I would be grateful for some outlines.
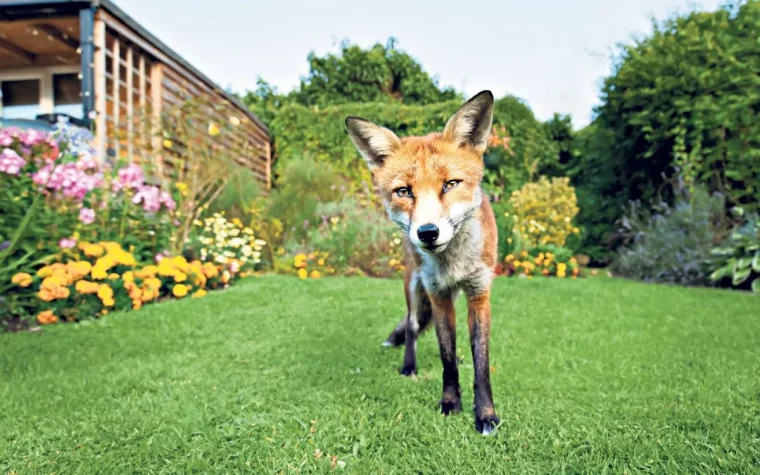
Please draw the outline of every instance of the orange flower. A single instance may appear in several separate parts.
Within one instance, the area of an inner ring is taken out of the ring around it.
[[[38,314],[36,318],[39,323],[44,325],[45,324],[50,324],[58,322],[58,317],[54,315],[52,310],[46,310]]]
[[[22,287],[28,287],[32,282],[32,276],[27,273],[17,273],[12,277],[11,282]]]

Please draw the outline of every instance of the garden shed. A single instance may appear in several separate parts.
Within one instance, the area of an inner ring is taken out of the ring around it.
[[[76,123],[94,127],[97,155],[133,162],[145,160],[149,154],[158,154],[167,142],[161,139],[161,114],[194,98],[212,101],[217,107],[207,109],[209,123],[235,124],[229,133],[213,137],[220,150],[248,169],[267,189],[271,182],[271,151],[267,127],[235,97],[222,89],[135,21],[109,0],[8,0],[0,2],[0,86],[2,93],[0,116],[3,121],[52,121],[59,115],[67,115]],[[211,126],[201,133],[214,134]]]

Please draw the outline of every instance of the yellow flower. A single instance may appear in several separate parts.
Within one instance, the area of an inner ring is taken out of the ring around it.
[[[142,306],[142,301],[139,299],[135,299],[131,302],[133,302],[133,310],[139,310]]]
[[[233,218],[231,222],[240,228],[244,227],[243,224],[239,218]]]
[[[307,257],[305,254],[301,253],[301,254],[296,255],[294,259],[294,266],[297,268],[301,268],[306,266]]]
[[[514,256],[513,254],[509,254],[505,257],[505,261],[508,262],[514,260]]]
[[[126,271],[122,276],[122,278],[125,283],[128,282],[132,282],[134,281],[135,273],[132,271]]]
[[[321,276],[320,272],[316,270],[315,270],[311,272],[310,277],[313,279],[319,279]]]
[[[96,244],[85,244],[82,249],[85,255],[89,257],[100,257],[104,253],[104,249],[100,246]]]
[[[83,294],[93,294],[98,292],[99,288],[99,284],[85,280],[81,280],[76,283],[75,289],[78,293]]]
[[[300,279],[305,279],[308,277],[308,273],[306,269],[304,268],[300,268],[298,271],[298,275]]]
[[[172,291],[174,296],[180,298],[186,296],[188,292],[188,287],[182,284],[177,284],[173,287]]]
[[[186,279],[187,281],[187,274],[186,274],[182,272],[179,272],[175,274],[174,277],[175,282],[184,282]]]
[[[566,275],[565,271],[558,270],[557,273],[557,277],[562,278],[566,277]]]
[[[318,261],[318,265],[322,266],[323,265],[325,264],[325,260],[324,258],[320,258]]]
[[[120,276],[116,273],[112,273],[107,276],[108,281],[109,280],[115,280],[119,279]]]
[[[37,319],[38,323],[43,324],[49,324],[56,323],[59,319],[54,315],[52,310],[46,310],[37,315]]]
[[[157,292],[160,289],[161,285],[161,280],[157,278],[153,277],[149,277],[144,280],[144,286],[153,290]]]
[[[209,135],[214,136],[215,136],[219,135],[221,131],[217,124],[211,122],[208,127],[208,131]]]
[[[171,148],[173,145],[172,141],[168,139],[164,139],[163,142],[163,146],[166,148]]]
[[[108,274],[108,269],[100,266],[96,264],[91,270],[91,277],[96,280],[102,280],[106,278]]]
[[[201,298],[207,295],[207,291],[203,289],[199,289],[191,295],[191,298]]]
[[[97,296],[103,301],[112,299],[114,294],[113,289],[109,285],[105,284],[100,284],[97,292]]]
[[[12,278],[11,282],[22,287],[28,287],[32,282],[32,276],[27,273],[16,273]]]

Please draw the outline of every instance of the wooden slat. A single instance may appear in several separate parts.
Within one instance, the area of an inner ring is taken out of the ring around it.
[[[114,38],[112,64],[112,77],[113,114],[112,119],[115,129],[118,134],[120,118],[120,76],[119,72],[120,64],[119,60],[120,54],[120,42]],[[114,148],[117,158],[121,158],[119,144],[117,141]]]
[[[133,50],[131,46],[127,46],[127,69],[128,73],[127,78],[127,150],[128,160],[132,163],[134,151],[134,112],[133,101],[134,95],[133,91],[134,87],[133,83],[134,79],[134,75],[132,71],[133,55]]]
[[[96,128],[96,144],[95,146],[99,160],[104,161],[106,157],[106,137],[107,133],[106,126],[107,107],[106,100],[107,91],[106,78],[106,54],[105,43],[106,31],[105,24],[102,20],[99,15],[96,15],[94,26],[94,32],[93,41],[95,50],[94,57],[95,93],[95,105],[97,113],[95,124]]]
[[[0,49],[2,49],[11,55],[29,64],[35,64],[36,55],[27,51],[13,43],[0,37]]]

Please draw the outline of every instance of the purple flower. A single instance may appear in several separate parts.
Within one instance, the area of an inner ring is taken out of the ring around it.
[[[82,223],[87,224],[92,224],[95,219],[95,211],[89,208],[81,208],[79,214],[79,219]]]
[[[63,249],[68,249],[73,248],[76,244],[76,240],[71,238],[64,238],[59,241],[59,247]]]
[[[7,241],[0,242],[0,251],[3,251],[10,247],[10,241],[5,240]]]
[[[18,175],[21,169],[26,165],[26,161],[16,152],[9,148],[5,148],[0,154],[0,172],[2,172],[13,175]]]

